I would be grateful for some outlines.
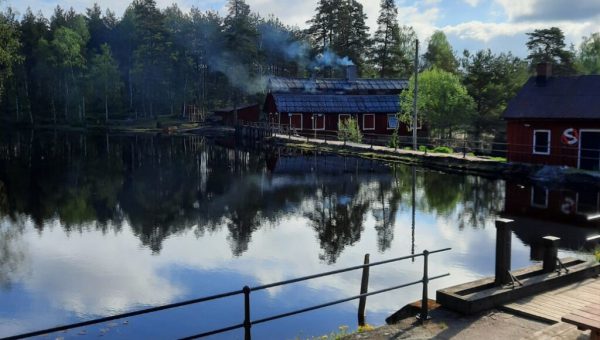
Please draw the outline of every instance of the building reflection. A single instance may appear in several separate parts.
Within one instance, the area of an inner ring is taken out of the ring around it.
[[[590,218],[600,213],[600,190],[593,187],[576,187],[568,188],[562,187],[558,188],[547,183],[531,183],[508,181],[506,185],[506,194],[505,209],[502,216],[515,221],[513,231],[524,243],[531,246],[531,259],[540,261],[543,254],[541,242],[542,237],[549,235],[561,238],[560,244],[561,248],[578,251],[595,247],[597,241],[587,240],[600,234],[600,220]]]

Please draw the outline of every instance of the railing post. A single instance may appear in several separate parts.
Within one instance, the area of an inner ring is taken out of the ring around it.
[[[496,285],[504,285],[512,282],[510,274],[511,264],[512,221],[509,219],[503,219],[501,218],[496,220],[496,248],[495,271],[495,281]]]
[[[250,309],[250,289],[247,285],[243,287],[244,299],[244,325],[245,335],[244,339],[247,340],[251,340],[251,330]]]
[[[543,239],[544,250],[543,265],[543,273],[549,273],[554,272],[557,268],[558,251],[558,247],[560,242],[560,238],[552,236],[544,236]]]
[[[463,141],[463,158],[466,158],[466,152],[467,154],[466,147],[466,141],[467,140]]]
[[[358,312],[358,326],[365,326],[366,322],[365,317],[366,297],[360,297],[359,301]],[[369,267],[363,267],[361,283],[360,294],[366,294],[368,290],[369,274]],[[369,264],[369,254],[365,254],[364,259],[364,264],[367,265]]]
[[[418,317],[421,323],[429,319],[428,300],[428,284],[429,280],[428,275],[428,259],[429,253],[428,249],[423,251],[424,263],[424,269],[422,282],[423,284],[423,289],[421,305],[421,312]]]

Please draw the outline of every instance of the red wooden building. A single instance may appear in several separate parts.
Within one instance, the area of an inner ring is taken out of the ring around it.
[[[237,110],[237,120],[244,122],[258,122],[260,118],[260,104],[250,104],[248,105],[242,105],[235,108],[231,107],[231,108],[218,109],[214,111],[214,114],[219,117],[221,117],[221,122],[225,125],[231,126],[235,125],[236,108]]]
[[[550,64],[539,64],[537,76],[530,79],[509,103],[504,115],[507,125],[508,161],[514,162],[549,165],[562,165],[596,171],[600,171],[600,75],[594,75],[570,77],[552,77]]]
[[[364,133],[381,134],[392,134],[397,127],[399,135],[407,135],[411,134],[405,125],[398,121],[397,115],[400,111],[400,103],[399,94],[408,87],[408,81],[397,79],[362,79],[356,77],[356,66],[349,66],[346,71],[346,79],[287,78],[275,77],[270,79],[268,84],[269,92],[266,98],[263,110],[271,123],[285,125],[299,132],[337,131],[339,122],[350,117],[356,119],[360,128]]]

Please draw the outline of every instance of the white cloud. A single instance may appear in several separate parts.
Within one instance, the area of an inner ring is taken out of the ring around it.
[[[473,7],[475,7],[479,5],[480,1],[481,0],[464,0],[464,2]]]
[[[521,36],[525,39],[525,33],[530,32],[536,29],[553,26],[561,28],[565,34],[567,43],[578,43],[583,35],[587,35],[598,29],[598,23],[593,21],[577,22],[564,21],[560,22],[535,22],[513,23],[487,23],[479,21],[471,21],[456,25],[443,27],[443,31],[449,35],[454,35],[461,39],[470,39],[486,43],[501,37],[512,37]]]
[[[522,0],[518,1],[510,0],[495,0],[505,11],[510,21],[548,21],[575,20],[592,18],[600,16],[600,1],[596,0],[579,0],[575,1],[553,0]]]

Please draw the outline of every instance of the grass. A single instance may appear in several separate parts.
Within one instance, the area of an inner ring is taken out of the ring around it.
[[[338,327],[338,331],[331,332],[329,334],[311,338],[310,340],[338,340],[342,339],[347,336],[356,333],[361,333],[370,331],[375,329],[375,327],[371,325],[367,324],[364,326],[359,326],[355,332],[348,332],[349,326],[345,325]],[[296,337],[296,340],[300,340],[300,337]]]

